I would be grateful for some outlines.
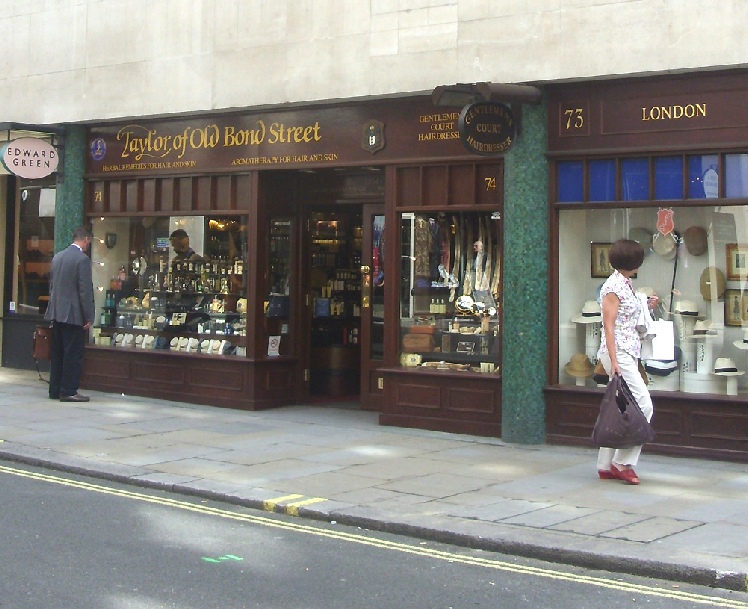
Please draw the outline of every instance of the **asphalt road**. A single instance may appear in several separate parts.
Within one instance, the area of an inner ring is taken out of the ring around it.
[[[615,609],[643,605],[655,609],[718,607],[748,609],[748,594],[573,568],[339,526],[181,496],[0,462],[0,609],[143,609],[174,607],[185,609],[226,608],[312,609],[493,608]]]

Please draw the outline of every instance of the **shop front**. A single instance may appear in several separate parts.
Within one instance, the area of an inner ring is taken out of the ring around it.
[[[499,435],[501,414],[501,318],[503,231],[503,158],[472,155],[459,140],[456,126],[460,108],[436,108],[429,97],[417,97],[334,106],[97,126],[88,129],[85,208],[93,230],[94,284],[98,316],[85,357],[83,387],[244,409],[256,409],[319,401],[346,401],[380,412],[384,423],[429,426],[427,411],[439,411],[440,427]]]
[[[661,453],[748,461],[748,264],[748,112],[741,102],[747,92],[744,71],[553,86],[548,88],[548,126],[551,167],[551,300],[554,304],[550,330],[549,383],[545,390],[548,442],[588,446],[605,382],[594,371],[602,326],[597,292],[611,271],[606,250],[619,238],[639,240],[647,254],[633,285],[643,293],[656,293],[662,301],[656,316],[664,321],[661,339],[671,333],[663,352],[645,355],[643,361],[655,405],[654,426],[658,437],[646,450]]]

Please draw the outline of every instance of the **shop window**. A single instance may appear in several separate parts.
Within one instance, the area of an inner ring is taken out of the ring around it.
[[[725,157],[725,169],[726,197],[731,198],[741,198],[748,197],[748,154],[727,154]]]
[[[197,353],[213,356],[246,355],[247,271],[247,225],[245,216],[153,216],[135,218],[107,217],[95,218],[92,223],[94,239],[91,249],[95,302],[99,316],[91,334],[94,344],[114,348],[151,349]]]
[[[38,315],[45,313],[49,298],[49,283],[52,259],[54,252],[55,189],[50,187],[22,186],[18,189],[17,220],[18,230],[17,234],[16,253],[18,263],[15,267],[15,276],[12,300],[17,314]]]
[[[689,180],[688,195],[688,199],[718,198],[719,192],[718,159],[717,155],[695,155],[688,157],[688,174]]]
[[[679,200],[683,199],[683,160],[681,156],[673,157],[659,157],[654,159],[655,183],[655,200]]]
[[[589,167],[590,180],[589,195],[590,201],[616,201],[616,163],[614,159],[590,160]]]
[[[621,164],[622,199],[626,201],[644,200],[649,199],[649,158],[633,158],[631,159],[622,159]]]
[[[579,161],[571,161],[573,162],[562,161],[557,164],[558,180],[558,202],[580,202],[584,200],[583,192],[584,190],[584,169],[583,162]]]
[[[402,214],[400,302],[401,322],[400,327],[401,365],[417,366],[435,370],[470,371],[487,374],[498,374],[500,359],[500,316],[499,312],[502,245],[499,214],[463,213]]]
[[[559,209],[558,316],[558,379],[560,384],[593,387],[597,384],[593,372],[601,337],[601,318],[599,314],[599,290],[610,271],[605,258],[609,246],[620,238],[632,238],[644,244],[646,255],[633,284],[636,289],[657,294],[662,299],[655,316],[674,321],[675,343],[672,359],[643,361],[652,390],[744,396],[748,394],[748,308],[748,230],[744,220],[748,215],[748,206],[694,206],[668,209],[673,230],[670,234],[660,234],[662,215],[660,206],[631,208]]]

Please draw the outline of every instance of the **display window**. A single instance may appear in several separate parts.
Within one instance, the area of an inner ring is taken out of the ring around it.
[[[652,354],[646,346],[641,359],[651,390],[720,395],[748,396],[748,216],[748,207],[736,199],[744,197],[748,183],[748,164],[746,154],[694,154],[613,159],[564,160],[556,163],[556,210],[558,214],[558,381],[561,385],[594,386],[606,383],[608,378],[595,372],[601,336],[600,288],[612,271],[607,259],[608,250],[616,240],[624,238],[641,242],[646,256],[633,282],[635,290],[647,295],[656,294],[661,299],[653,317],[669,323],[663,324],[660,339],[665,339],[665,348]]]
[[[17,263],[14,268],[14,278],[11,302],[16,313],[30,315],[44,314],[49,301],[49,283],[52,259],[54,254],[55,190],[51,184],[44,186],[21,184],[18,190],[19,203],[16,207],[16,224],[18,228],[16,236],[15,250]]]
[[[95,302],[98,318],[91,333],[91,341],[97,345],[114,348],[145,349],[195,353],[214,356],[246,356],[247,338],[247,223],[245,216],[150,216],[137,218],[121,217],[94,218],[92,224],[94,239],[91,250]]]
[[[502,246],[499,213],[445,213],[405,213],[401,215],[400,337],[400,362],[402,366],[425,367],[435,370],[467,371],[500,375],[500,305]]]

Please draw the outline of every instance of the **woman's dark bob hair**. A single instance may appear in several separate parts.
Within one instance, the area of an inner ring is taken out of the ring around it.
[[[617,270],[633,271],[639,268],[643,262],[645,254],[643,247],[639,242],[626,239],[620,239],[613,244],[609,251],[609,262],[612,267]]]

